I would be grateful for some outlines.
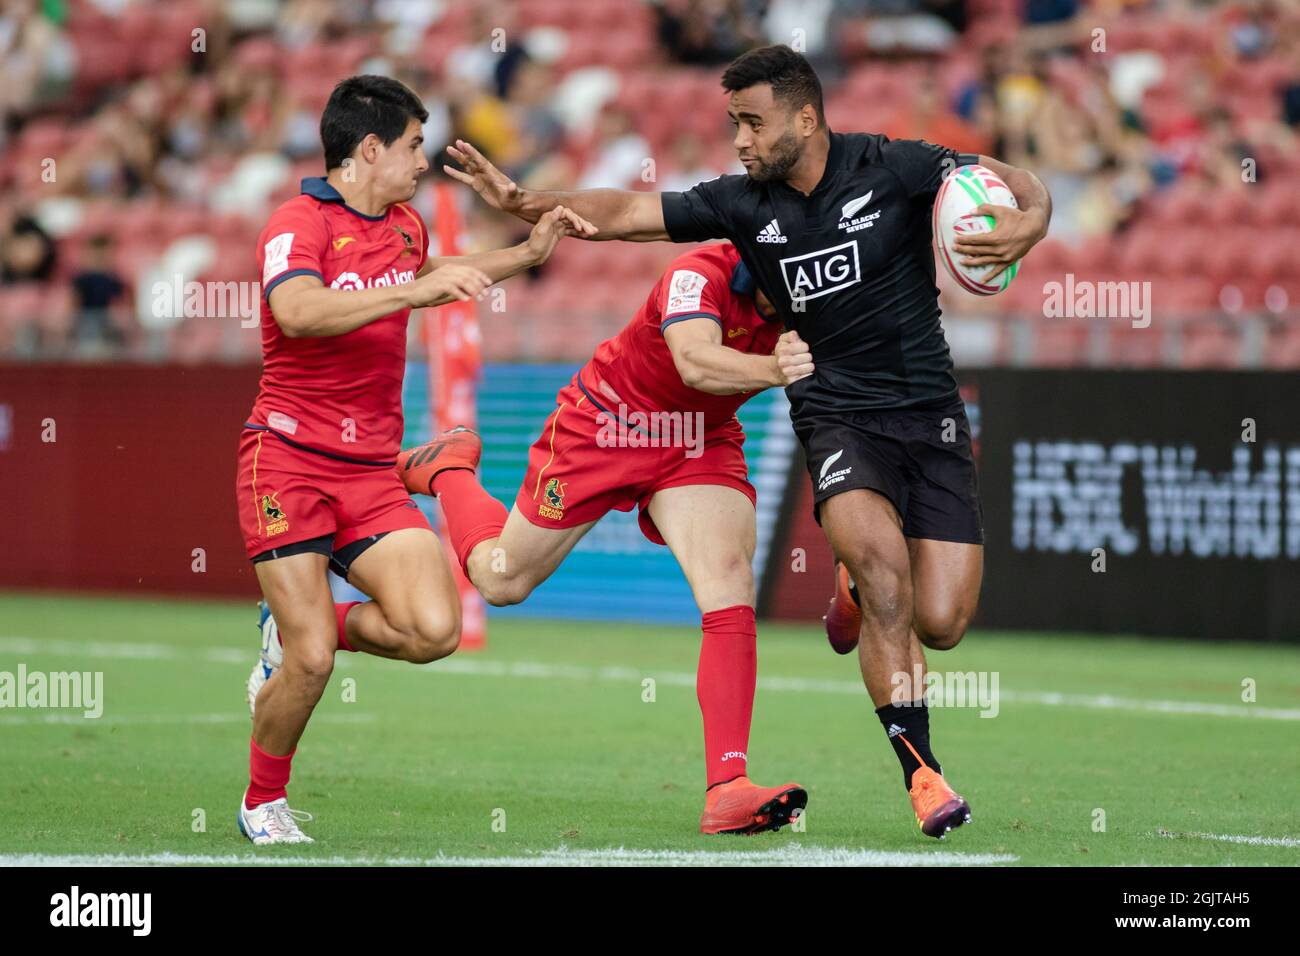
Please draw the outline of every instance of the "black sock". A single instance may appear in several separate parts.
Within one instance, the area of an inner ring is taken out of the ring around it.
[[[913,773],[923,764],[938,773],[942,773],[940,766],[930,750],[928,712],[926,704],[923,700],[901,705],[891,704],[877,709],[876,713],[886,731],[903,768],[905,787],[910,790]]]

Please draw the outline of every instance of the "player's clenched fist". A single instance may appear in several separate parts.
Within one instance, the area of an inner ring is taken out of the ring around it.
[[[474,298],[492,284],[491,278],[481,270],[471,266],[448,264],[438,268],[416,281],[419,285],[418,297],[421,301],[417,305],[432,306],[451,301],[464,301]]]
[[[566,236],[585,236],[595,231],[591,224],[571,210],[563,206],[557,206],[541,216],[534,226],[526,243],[530,257],[535,264],[541,264],[547,260],[560,239]]]
[[[796,331],[791,330],[784,333],[779,337],[774,354],[777,364],[780,385],[786,386],[811,375],[815,371],[811,353],[807,344],[801,339]]]

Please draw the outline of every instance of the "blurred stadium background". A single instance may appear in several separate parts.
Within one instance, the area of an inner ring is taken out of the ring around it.
[[[0,18],[0,484],[8,515],[0,587],[251,596],[256,589],[237,536],[231,481],[237,432],[255,392],[261,333],[235,318],[155,309],[156,281],[256,282],[253,243],[270,210],[321,169],[317,117],[335,81],[354,72],[385,72],[411,85],[431,110],[425,141],[434,168],[414,202],[429,222],[456,220],[462,251],[504,245],[522,232],[438,172],[445,143],[464,136],[527,187],[681,189],[724,172],[739,172],[717,77],[726,61],[753,45],[786,41],[807,52],[824,80],[831,129],[877,131],[994,155],[1039,173],[1056,199],[1051,231],[1004,296],[968,297],[939,272],[947,332],[978,429],[989,545],[982,625],[1249,639],[1300,639],[1295,567],[1300,557],[1300,425],[1295,421],[1300,334],[1300,6],[1288,0],[645,0],[474,2],[431,0],[3,0]],[[477,344],[485,365],[477,399],[489,489],[508,501],[524,469],[525,450],[570,372],[633,314],[675,246],[565,242],[543,270],[505,283],[505,307],[479,303]],[[781,393],[766,393],[744,409],[748,453],[760,495],[761,610],[771,617],[817,622],[830,558],[811,516]],[[527,605],[500,613],[693,623],[691,596],[668,555],[642,540],[630,516],[614,514]],[[1150,322],[1047,315],[1045,290],[1070,276],[1075,283],[1149,282]],[[429,433],[430,374],[418,320],[412,323],[407,438]],[[1095,548],[1106,548],[1109,567],[1097,574]]]
[[[489,615],[487,649],[419,668],[339,654],[339,673],[361,681],[355,701],[327,694],[296,767],[295,800],[319,814],[304,862],[719,863],[1294,865],[1300,831],[1278,797],[1300,781],[1293,730],[1300,717],[1300,189],[1300,5],[1293,0],[516,0],[0,0],[0,673],[74,668],[103,673],[108,702],[100,719],[54,708],[0,712],[0,863],[251,863],[227,816],[243,780],[244,678],[253,657],[255,580],[238,537],[233,454],[259,378],[260,331],[223,303],[187,317],[153,286],[255,284],[254,240],[271,209],[322,168],[316,123],[333,83],[358,71],[391,73],[417,90],[431,111],[425,139],[433,167],[415,201],[445,250],[500,247],[523,233],[438,171],[444,143],[467,137],[527,186],[680,189],[737,167],[717,77],[736,53],[770,41],[802,46],[822,75],[832,129],[879,131],[992,154],[1038,172],[1055,196],[1053,225],[1006,294],[977,300],[940,277],[946,328],[977,439],[988,547],[978,633],[929,662],[948,676],[1001,676],[1001,719],[960,703],[935,716],[939,753],[979,818],[940,848],[918,836],[853,660],[828,653],[820,632],[831,568],[780,390],[760,394],[741,411],[759,504],[760,661],[752,766],[757,780],[800,779],[813,795],[807,832],[725,847],[699,836],[698,614],[672,557],[643,540],[632,515],[610,514],[528,603]],[[428,436],[434,412],[477,414],[489,490],[509,502],[558,385],[637,309],[676,246],[565,242],[541,271],[511,279],[467,314],[444,308],[412,320],[405,400],[409,442]],[[1053,283],[1100,291],[1106,281],[1144,294],[1102,319],[1051,315]],[[447,388],[451,352],[481,368],[475,395]],[[659,706],[646,707],[646,677],[658,682]],[[487,828],[508,807],[510,833]]]

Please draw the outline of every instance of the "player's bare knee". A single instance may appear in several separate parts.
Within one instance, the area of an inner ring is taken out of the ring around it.
[[[406,631],[409,638],[406,659],[413,663],[429,663],[451,655],[458,647],[461,634],[461,623],[459,614],[431,613],[418,617]]]
[[[286,648],[282,670],[286,677],[305,694],[321,693],[331,677],[334,664],[334,651],[323,647],[308,649],[294,649]]]
[[[870,544],[865,544],[852,554],[842,557],[857,590],[864,604],[880,612],[903,611],[910,584],[910,569],[906,560],[900,561],[894,556]]]
[[[696,574],[692,576],[697,603],[702,607],[729,607],[739,605],[753,605],[755,598],[752,559],[738,552],[713,562],[706,574]]]
[[[924,646],[933,650],[942,651],[954,648],[963,638],[971,617],[970,613],[962,611],[930,615],[918,615],[914,625],[919,639]]]

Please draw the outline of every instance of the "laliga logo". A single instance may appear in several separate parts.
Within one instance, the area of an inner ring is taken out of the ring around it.
[[[389,287],[414,281],[416,272],[412,269],[408,270],[399,270],[394,268],[379,276],[364,281],[356,272],[344,272],[337,276],[331,283],[331,289],[354,290],[360,290],[370,288]]]
[[[331,289],[339,289],[360,290],[365,288],[365,284],[356,272],[345,272],[336,277],[331,284]]]

